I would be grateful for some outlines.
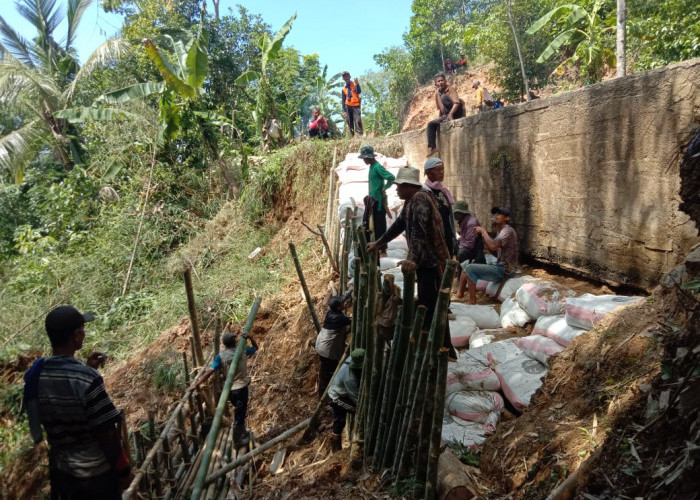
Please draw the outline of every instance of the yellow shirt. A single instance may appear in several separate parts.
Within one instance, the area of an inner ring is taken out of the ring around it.
[[[478,87],[476,91],[476,106],[480,107],[482,105],[484,98],[484,92],[482,87]]]

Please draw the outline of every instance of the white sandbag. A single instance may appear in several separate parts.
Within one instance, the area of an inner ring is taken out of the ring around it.
[[[355,182],[343,184],[340,185],[338,191],[338,199],[341,204],[350,201],[353,199],[358,207],[362,207],[362,211],[364,214],[364,202],[363,204],[364,197],[368,195],[368,183],[366,182]],[[345,220],[345,210],[343,213],[339,215],[341,220]],[[358,216],[360,215],[358,209]]]
[[[448,412],[452,415],[461,419],[475,422],[486,423],[489,417],[492,412],[500,412],[504,406],[504,402],[501,396],[498,392],[490,391],[460,391],[447,396],[445,404]]]
[[[442,439],[449,443],[455,442],[476,450],[479,446],[483,444],[487,436],[487,431],[484,425],[479,423],[466,421],[452,416],[446,413],[443,419],[442,434]]]
[[[507,298],[501,306],[500,321],[500,325],[502,328],[506,328],[514,326],[522,327],[532,319],[518,304],[513,298]]]
[[[495,364],[502,363],[515,358],[522,354],[522,350],[515,344],[515,338],[510,338],[488,344],[474,349],[470,349],[461,353],[459,363],[463,358],[472,358],[484,366],[494,366]]]
[[[574,296],[576,293],[554,282],[539,280],[522,283],[516,294],[516,299],[521,308],[527,312],[530,317],[536,319],[542,316],[550,316],[563,314],[565,310],[565,298]]]
[[[500,383],[493,370],[489,367],[487,362],[480,361],[471,356],[467,356],[463,351],[458,357],[456,362],[448,364],[448,370],[446,386],[446,394],[448,395],[459,391],[470,390],[475,390],[498,391],[500,388]]]
[[[565,315],[557,316],[543,316],[537,319],[531,335],[543,335],[553,340],[564,347],[567,346],[578,336],[588,331],[577,328],[571,326],[567,323]]]
[[[494,370],[499,379],[503,392],[506,397],[514,407],[520,410],[525,408],[529,405],[531,397],[542,384],[542,380],[547,372],[546,366],[534,359],[533,359],[523,353],[520,356],[505,362],[496,365]]]
[[[406,259],[408,254],[407,250],[400,248],[388,248],[386,252],[387,253],[387,257],[392,258],[397,258],[401,260],[405,260]]]
[[[474,320],[478,328],[482,329],[491,328],[498,328],[500,321],[499,315],[494,306],[488,305],[473,305],[455,302],[454,302],[450,304],[451,311],[457,316],[464,316],[469,317]]]
[[[398,236],[388,243],[387,246],[388,250],[400,249],[408,252],[408,248],[407,241],[403,233]]]
[[[526,275],[513,278],[507,279],[503,285],[499,294],[498,299],[502,302],[509,298],[513,298],[520,287],[525,283],[534,280],[533,276]]]
[[[380,267],[380,271],[385,271],[397,267],[398,263],[403,259],[388,257],[382,257],[379,259]]]
[[[466,316],[457,316],[456,320],[449,320],[450,334],[453,347],[464,347],[469,345],[469,339],[473,332],[474,332],[478,329],[474,320]]]
[[[476,284],[476,290],[478,291],[485,292],[487,288],[487,287],[491,282],[484,280],[478,280]]]
[[[484,293],[491,297],[496,297],[497,293],[498,295],[498,290],[500,286],[500,282],[486,282],[487,284]]]
[[[515,341],[516,345],[521,348],[526,355],[546,365],[549,357],[556,355],[565,348],[552,339],[541,335],[530,335],[530,336],[519,338]]]
[[[598,296],[590,294],[585,294],[579,297],[566,299],[566,321],[570,326],[587,330],[592,329],[594,325],[603,319],[607,314],[620,307],[628,306],[642,300],[642,297],[635,297],[611,295],[604,295]]]
[[[480,329],[472,334],[469,341],[469,349],[475,349],[491,343],[494,341],[498,341],[501,335],[509,335],[513,332],[505,329]]]

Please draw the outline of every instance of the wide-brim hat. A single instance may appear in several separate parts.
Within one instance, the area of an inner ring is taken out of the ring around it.
[[[468,203],[467,202],[462,200],[459,200],[454,203],[453,208],[453,213],[457,214],[458,213],[462,213],[466,214],[469,213]]]
[[[368,159],[377,157],[372,146],[366,145],[368,146],[362,146],[360,150],[360,153],[359,158],[362,159]]]
[[[420,181],[420,172],[416,167],[407,166],[406,167],[399,169],[394,182],[396,185],[407,184],[412,185],[420,187],[422,184]]]

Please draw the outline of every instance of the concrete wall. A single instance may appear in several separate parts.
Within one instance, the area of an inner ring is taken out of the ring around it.
[[[688,141],[692,128],[700,124],[700,58],[672,66],[613,80],[548,98],[468,117],[442,126],[438,141],[439,155],[446,163],[446,184],[458,198],[466,199],[483,224],[490,223],[490,206],[509,206],[513,213],[512,223],[519,235],[523,254],[610,282],[652,286],[699,241],[696,228],[687,215],[679,211],[679,149]],[[426,141],[425,130],[404,133],[399,136],[410,164],[421,167],[425,160]]]

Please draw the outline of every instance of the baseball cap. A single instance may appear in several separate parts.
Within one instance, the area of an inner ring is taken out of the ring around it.
[[[490,210],[492,215],[498,214],[502,214],[508,217],[512,217],[509,209],[505,207],[494,207]]]
[[[222,336],[221,342],[227,347],[234,347],[236,344],[236,340],[237,336],[236,334],[229,331],[226,331]]]
[[[45,319],[45,325],[46,331],[50,338],[59,337],[70,334],[83,326],[86,322],[90,322],[94,320],[94,315],[88,313],[84,314],[80,312],[72,305],[63,305],[52,309],[47,315]]]
[[[424,171],[430,170],[430,169],[442,166],[444,166],[444,165],[443,161],[439,158],[435,157],[427,160],[424,165]]]

